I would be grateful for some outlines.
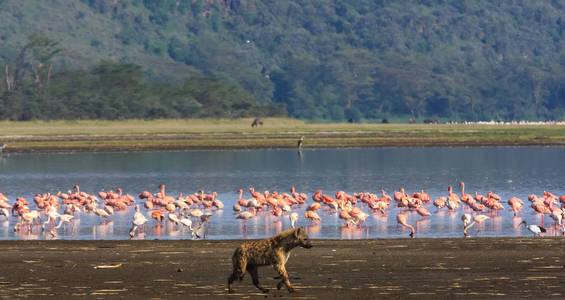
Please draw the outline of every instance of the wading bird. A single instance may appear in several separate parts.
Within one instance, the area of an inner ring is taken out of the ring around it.
[[[299,150],[302,149],[303,146],[304,136],[301,136],[297,143],[297,147]]]
[[[408,228],[411,230],[411,233],[409,234],[411,238],[415,238],[414,237],[415,230],[413,226],[408,224],[407,223],[406,215],[403,213],[399,213],[397,216],[397,223]]]
[[[491,217],[484,215],[475,215],[473,218],[473,222],[469,224],[470,225],[464,227],[464,236],[467,237],[471,237],[467,234],[467,230],[476,224],[480,224]],[[477,232],[479,231],[477,228]]]
[[[546,231],[547,230],[543,227],[536,225],[527,225],[526,221],[522,221],[520,224],[520,225],[524,224],[528,230],[534,234],[534,238],[536,236],[541,236],[541,233],[545,233]]]

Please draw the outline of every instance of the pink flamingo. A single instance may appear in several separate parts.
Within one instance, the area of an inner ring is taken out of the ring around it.
[[[475,215],[473,218],[473,222],[468,225],[464,227],[464,236],[467,237],[471,237],[467,234],[467,230],[476,224],[480,224],[491,217],[485,215],[479,214],[480,215]],[[479,230],[480,229],[477,229],[477,233]]]
[[[399,213],[397,216],[397,223],[408,228],[412,231],[411,232],[409,235],[411,238],[415,238],[414,237],[415,230],[413,226],[408,224],[407,223],[406,215],[403,213]]]
[[[517,216],[518,212],[520,212],[522,209],[523,205],[523,201],[520,199],[515,197],[511,197],[508,201],[508,204],[511,206],[514,213],[514,216]]]
[[[466,183],[462,182],[458,185],[460,185],[462,190],[461,191],[461,198],[460,198],[462,202],[468,203],[469,201],[470,200],[474,198],[469,194],[466,194],[465,191],[465,184]]]
[[[254,212],[246,211],[240,212],[236,218],[239,219],[243,220],[244,224],[243,226],[243,230],[246,231],[246,222],[247,220],[252,218],[256,216],[255,215]]]
[[[430,216],[431,216],[431,214],[427,209],[422,206],[421,206],[417,208],[417,213],[423,217]]]
[[[319,215],[315,212],[310,210],[305,213],[305,217],[312,220],[314,222],[321,221],[321,219]]]

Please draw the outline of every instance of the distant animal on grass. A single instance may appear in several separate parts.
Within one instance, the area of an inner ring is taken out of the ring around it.
[[[263,120],[259,118],[255,118],[252,123],[251,126],[251,127],[255,127],[259,125],[263,126]]]
[[[233,266],[233,272],[228,279],[228,287],[229,293],[233,292],[232,285],[233,281],[237,279],[242,280],[246,271],[250,273],[254,285],[265,294],[269,290],[259,285],[258,274],[258,267],[268,265],[272,265],[276,271],[280,274],[282,280],[278,283],[277,288],[280,289],[284,283],[289,292],[295,292],[294,288],[291,286],[285,265],[293,248],[300,246],[304,248],[311,248],[312,246],[308,236],[302,227],[294,229],[289,229],[276,236],[267,239],[245,242],[235,250],[232,258]]]

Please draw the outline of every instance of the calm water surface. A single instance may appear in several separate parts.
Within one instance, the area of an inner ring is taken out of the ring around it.
[[[509,197],[520,197],[525,203],[524,214],[516,217],[507,209],[478,227],[481,231],[470,230],[472,236],[518,236],[531,234],[517,225],[523,220],[540,225],[541,219],[529,206],[528,194],[541,195],[545,189],[557,195],[565,194],[564,181],[565,147],[505,147],[447,148],[400,148],[304,150],[300,156],[295,150],[206,151],[169,152],[45,154],[22,154],[0,155],[0,191],[12,201],[17,197],[23,197],[31,201],[36,193],[66,191],[76,184],[89,194],[121,187],[125,193],[136,195],[145,190],[157,193],[159,184],[166,184],[168,195],[190,194],[202,189],[208,192],[216,191],[225,205],[224,211],[214,211],[208,233],[209,239],[258,238],[270,236],[288,228],[289,224],[287,217],[277,218],[265,212],[248,221],[245,232],[242,221],[236,219],[231,207],[237,200],[237,189],[245,189],[244,198],[250,198],[248,187],[254,187],[256,191],[287,192],[292,184],[310,197],[319,188],[326,194],[335,195],[335,191],[378,193],[382,187],[392,197],[393,191],[403,187],[410,193],[424,189],[433,199],[447,195],[447,187],[451,184],[460,195],[459,181],[466,182],[466,192],[485,194],[491,190],[502,196],[504,205]],[[390,207],[386,215],[373,214],[367,219],[368,229],[346,228],[336,214],[326,210],[320,212],[323,221],[314,225],[303,219],[305,206],[295,209],[301,216],[300,222],[313,238],[389,238],[408,237],[409,231],[396,225],[396,216],[400,209]],[[98,216],[82,213],[77,215],[72,225],[61,228],[57,238],[70,239],[127,239],[132,219],[133,209],[116,213],[105,223]],[[417,228],[416,237],[462,237],[461,214],[470,210],[462,209],[449,213],[446,208],[438,211],[430,204],[426,207],[434,214],[424,219],[414,212],[409,213],[408,222]],[[188,229],[168,223],[160,227],[151,219],[146,229],[138,238],[153,239],[190,238]],[[13,228],[18,219],[14,217],[5,218],[0,218],[0,239],[50,239],[37,228],[29,232],[14,232]],[[364,211],[370,212],[365,205],[358,204]],[[546,224],[552,220],[546,216]]]

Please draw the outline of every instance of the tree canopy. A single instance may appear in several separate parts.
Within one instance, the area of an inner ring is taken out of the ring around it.
[[[0,2],[0,66],[0,119],[56,118],[98,118],[236,116],[263,114],[287,114],[293,117],[318,120],[379,120],[383,118],[439,118],[457,120],[565,119],[565,18],[565,4],[561,1],[496,0],[490,1],[452,0],[358,0],[354,1],[328,0],[166,0],[156,1],[134,0],[88,0],[27,2],[5,0]],[[88,113],[78,115],[81,105],[92,108]],[[57,107],[49,116],[47,107]]]

